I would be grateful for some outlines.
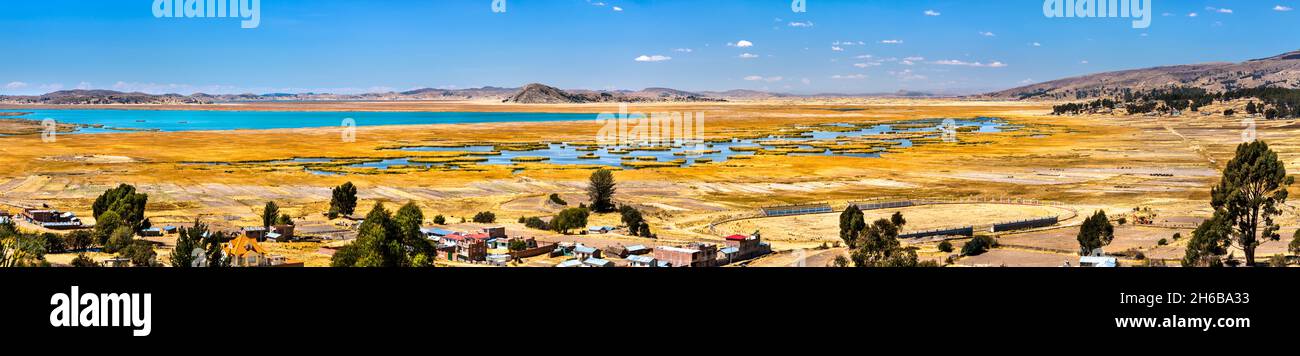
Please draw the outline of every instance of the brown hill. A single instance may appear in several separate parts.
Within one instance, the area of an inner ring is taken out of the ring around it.
[[[985,94],[978,97],[996,99],[1067,100],[1087,99],[1120,96],[1126,91],[1139,92],[1172,87],[1194,87],[1216,92],[1238,89],[1269,86],[1294,89],[1300,87],[1300,50],[1272,57],[1237,63],[1212,63],[1168,66],[1094,74],[1057,80]]]

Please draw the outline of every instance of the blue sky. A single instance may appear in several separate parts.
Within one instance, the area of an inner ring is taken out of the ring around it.
[[[665,87],[689,90],[751,89],[798,93],[865,93],[916,90],[967,92],[998,89],[1088,73],[1162,65],[1260,58],[1300,49],[1300,0],[1179,1],[1153,0],[1153,23],[1146,29],[1133,29],[1130,19],[1046,18],[1042,0],[938,1],[807,0],[807,13],[793,13],[790,0],[506,0],[506,13],[491,12],[492,0],[262,0],[260,27],[244,30],[237,19],[154,18],[151,0],[12,0],[0,12],[0,39],[6,54],[0,57],[0,94],[31,94],[63,89],[88,88],[177,93],[362,92],[423,88],[514,87],[536,81],[565,88],[618,89]]]

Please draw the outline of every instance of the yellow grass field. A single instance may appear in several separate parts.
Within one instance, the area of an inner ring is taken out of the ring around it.
[[[646,212],[656,233],[666,242],[718,241],[722,235],[760,230],[780,250],[807,248],[837,239],[837,214],[743,221],[709,228],[713,223],[754,215],[761,206],[884,198],[1004,198],[1052,200],[1084,213],[1099,209],[1119,214],[1142,205],[1164,217],[1203,218],[1209,215],[1208,190],[1241,139],[1241,120],[1214,115],[1191,117],[1051,117],[1049,103],[989,102],[955,100],[843,99],[839,100],[776,100],[752,102],[632,105],[632,112],[702,112],[706,118],[705,136],[711,140],[765,136],[812,125],[882,123],[931,118],[997,117],[1020,129],[1001,133],[959,133],[957,142],[935,142],[907,148],[892,148],[880,158],[766,155],[680,168],[651,168],[615,171],[619,203],[635,205]],[[355,142],[342,142],[338,128],[195,132],[139,132],[84,135],[62,134],[55,143],[43,143],[38,135],[0,136],[0,205],[10,209],[43,204],[88,216],[93,197],[119,183],[131,183],[150,195],[147,214],[156,226],[187,223],[200,216],[220,230],[255,224],[262,204],[274,200],[293,217],[318,219],[327,207],[331,187],[350,181],[359,186],[361,215],[376,201],[393,203],[418,202],[428,218],[440,213],[457,219],[482,211],[495,211],[502,222],[529,216],[549,216],[560,208],[544,202],[547,195],[557,192],[573,205],[585,202],[585,181],[592,167],[529,163],[512,166],[479,165],[457,171],[416,169],[354,172],[341,176],[312,175],[298,166],[257,163],[296,158],[366,159],[412,157],[443,159],[458,157],[456,153],[385,151],[385,147],[485,143],[591,142],[601,127],[592,122],[515,123],[358,127]],[[529,105],[471,102],[400,102],[396,103],[281,103],[160,107],[148,106],[113,106],[118,109],[557,112],[617,112],[615,105]],[[1052,207],[994,206],[937,206],[903,210],[910,230],[1059,214]],[[1300,169],[1300,123],[1291,120],[1259,122],[1257,135],[1272,146],[1292,171]],[[315,248],[289,248],[281,251],[293,259],[317,266],[329,263]],[[1179,254],[1177,245],[1156,249],[1149,237],[1130,247],[1149,249],[1163,258]],[[1067,228],[1045,246],[1066,248],[1074,238]],[[1294,207],[1288,204],[1282,223],[1291,229],[1298,225]],[[1009,257],[974,264],[1018,264],[1014,254]],[[1022,256],[1028,266],[1047,264],[1045,257]],[[597,216],[601,224],[617,224],[617,216]],[[0,107],[0,111],[22,111],[24,107]],[[892,211],[870,212],[871,219]]]

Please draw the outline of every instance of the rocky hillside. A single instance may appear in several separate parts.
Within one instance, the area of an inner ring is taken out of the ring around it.
[[[1140,92],[1173,87],[1193,87],[1215,92],[1267,86],[1292,89],[1300,88],[1300,50],[1272,57],[1237,63],[1212,63],[1170,66],[1102,73],[1057,80],[981,95],[979,98],[1004,99],[1057,100],[1074,100],[1110,97],[1121,97],[1126,92]]]
[[[726,101],[700,94],[665,88],[650,88],[639,91],[567,91],[541,84],[534,83],[525,86],[503,101],[509,103],[536,104],[563,104],[586,103],[619,102],[695,102]]]
[[[212,102],[203,98],[174,94],[156,95],[141,93],[128,93],[106,90],[68,90],[54,92],[38,96],[0,96],[0,103],[7,104],[65,105],[95,105],[118,104],[203,104]]]

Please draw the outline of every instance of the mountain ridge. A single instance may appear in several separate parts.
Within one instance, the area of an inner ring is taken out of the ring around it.
[[[1161,66],[1097,73],[1064,78],[975,96],[983,99],[1080,100],[1123,96],[1127,92],[1139,92],[1177,87],[1199,88],[1214,92],[1222,92],[1238,89],[1262,87],[1275,87],[1293,89],[1300,88],[1300,51],[1293,51],[1274,56],[1235,63],[1231,62],[1216,62]]]

